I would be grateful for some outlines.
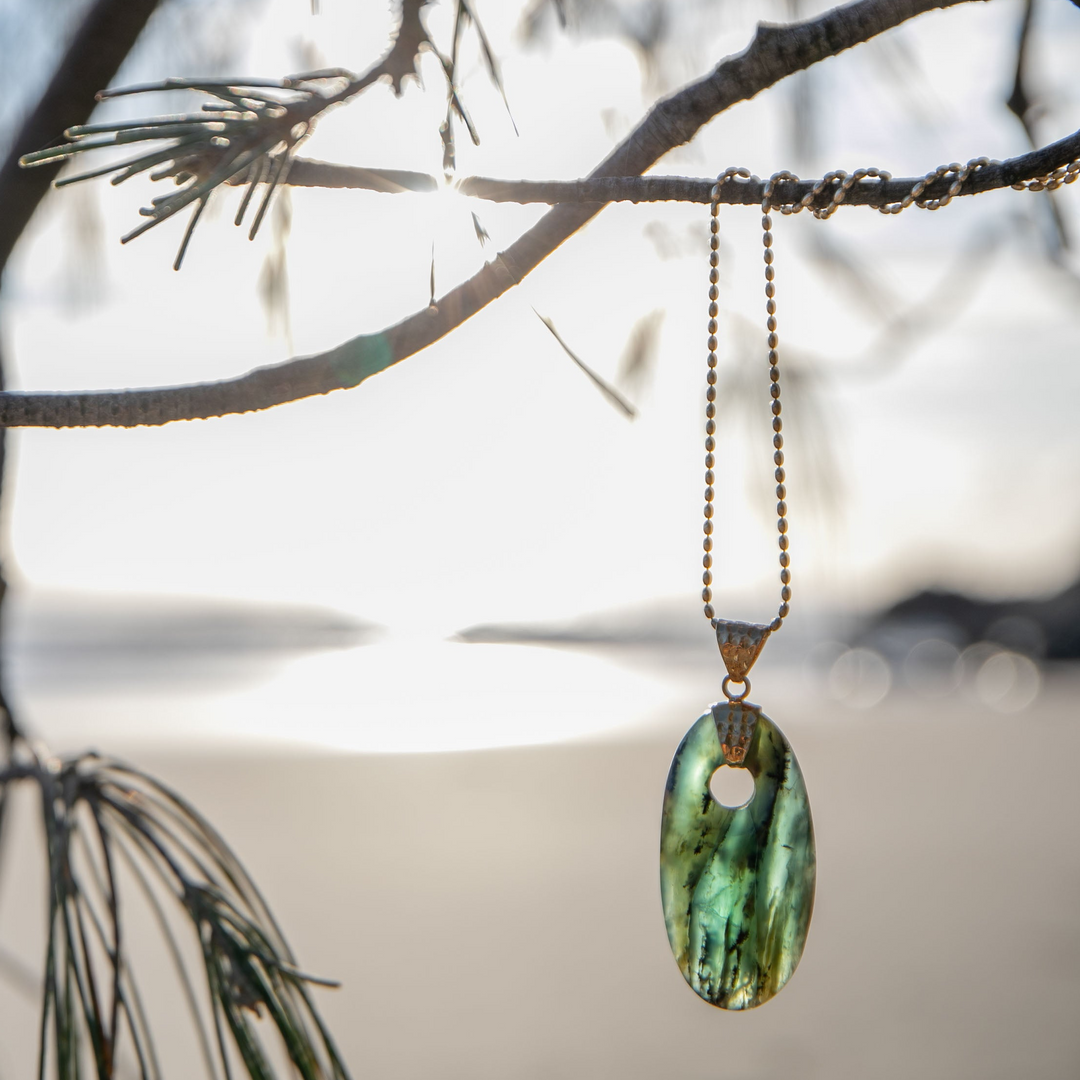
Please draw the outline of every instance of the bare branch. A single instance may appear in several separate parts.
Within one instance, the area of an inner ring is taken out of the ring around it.
[[[1018,40],[1014,84],[1006,105],[1021,122],[1032,145],[1037,145],[1031,119],[1032,103],[1026,91],[1026,74],[1028,51],[1034,8],[1034,0],[1026,0],[1021,22]]]
[[[60,165],[29,174],[18,168],[19,156],[49,144],[61,130],[86,122],[96,103],[93,92],[110,82],[158,4],[158,0],[97,0],[77,31],[45,92],[15,138],[8,156],[0,169],[0,268],[4,265],[34,210],[46,193]]]
[[[524,203],[585,203],[681,201],[708,204],[716,180],[669,176],[615,177],[574,181],[507,181],[474,176],[463,180],[458,187],[462,194],[490,201]],[[1080,131],[1059,141],[1022,156],[1002,162],[995,162],[971,174],[957,195],[973,195],[1046,176],[1080,158]],[[866,179],[850,188],[843,204],[878,208],[901,201],[922,178],[917,177],[885,180]],[[755,178],[730,182],[722,188],[719,202],[731,205],[759,205],[766,183]],[[777,204],[798,203],[821,184],[817,180],[801,180],[796,182],[782,181],[775,186]],[[947,195],[951,179],[944,177],[927,184],[921,197],[927,201]],[[817,208],[827,207],[832,193],[827,186],[809,206]]]
[[[140,426],[259,410],[285,402],[353,386],[440,339],[516,284],[599,211],[599,205],[557,206],[477,274],[445,295],[434,309],[427,308],[382,332],[355,338],[326,353],[252,371],[236,379],[213,383],[153,389],[58,394],[0,393],[0,423],[10,426]],[[746,51],[721,63],[710,74],[657,103],[625,140],[592,172],[591,178],[639,176],[672,148],[687,143],[710,118],[770,87],[788,75],[841,52],[926,11],[953,6],[968,0],[858,0],[813,19],[787,26],[761,24]]]

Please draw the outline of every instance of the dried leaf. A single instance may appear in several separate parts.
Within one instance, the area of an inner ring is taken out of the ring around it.
[[[472,218],[476,235],[482,247],[486,245],[490,240],[490,236],[486,229],[480,221],[476,213],[472,211]]]
[[[500,68],[485,31],[468,0],[459,0],[459,11],[465,11],[475,26],[480,44],[482,55],[491,80],[500,93],[509,118],[514,129],[515,135],[519,134],[513,115],[511,111],[501,76]]]
[[[533,308],[534,312],[541,321],[547,328],[573,362],[583,371],[606,398],[629,418],[633,419],[636,415],[636,409],[629,401],[578,356],[567,344],[559,334],[551,320],[541,315]]]

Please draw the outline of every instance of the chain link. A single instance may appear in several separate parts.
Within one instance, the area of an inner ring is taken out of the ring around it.
[[[883,214],[897,214],[914,203],[921,208],[929,210],[937,210],[947,205],[960,191],[970,175],[980,169],[988,166],[992,163],[988,157],[980,157],[969,161],[965,166],[955,163],[935,169],[918,182],[900,202],[880,207],[879,211]],[[920,195],[932,181],[948,176],[954,177],[946,194],[938,199],[920,200]]]
[[[1051,173],[1012,185],[1014,190],[1026,190],[1035,192],[1045,190],[1052,191],[1064,185],[1074,183],[1080,176],[1080,158],[1073,161],[1066,166],[1055,170]]]

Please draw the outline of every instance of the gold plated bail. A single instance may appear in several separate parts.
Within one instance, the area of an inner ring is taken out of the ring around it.
[[[711,709],[725,764],[737,767],[743,767],[759,714],[759,707],[730,700],[726,703],[716,703]]]
[[[760,654],[765,643],[771,632],[769,625],[714,619],[712,623],[715,629],[720,652],[731,680],[737,683],[746,682],[746,676]]]

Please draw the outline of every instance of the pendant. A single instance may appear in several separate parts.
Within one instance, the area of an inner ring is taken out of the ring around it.
[[[724,681],[725,700],[710,707],[686,734],[673,759],[665,790],[661,829],[661,893],[669,941],[678,966],[692,989],[711,1005],[736,1010],[751,1008],[770,1000],[788,981],[801,958],[813,907],[816,862],[812,821],[803,777],[787,739],[758,706],[743,701],[750,688],[746,676],[770,632],[769,627],[715,620],[718,640],[729,675]],[[719,767],[747,768],[755,779],[751,801],[736,809],[715,801],[708,785]],[[730,693],[731,682],[744,684],[741,695]]]

